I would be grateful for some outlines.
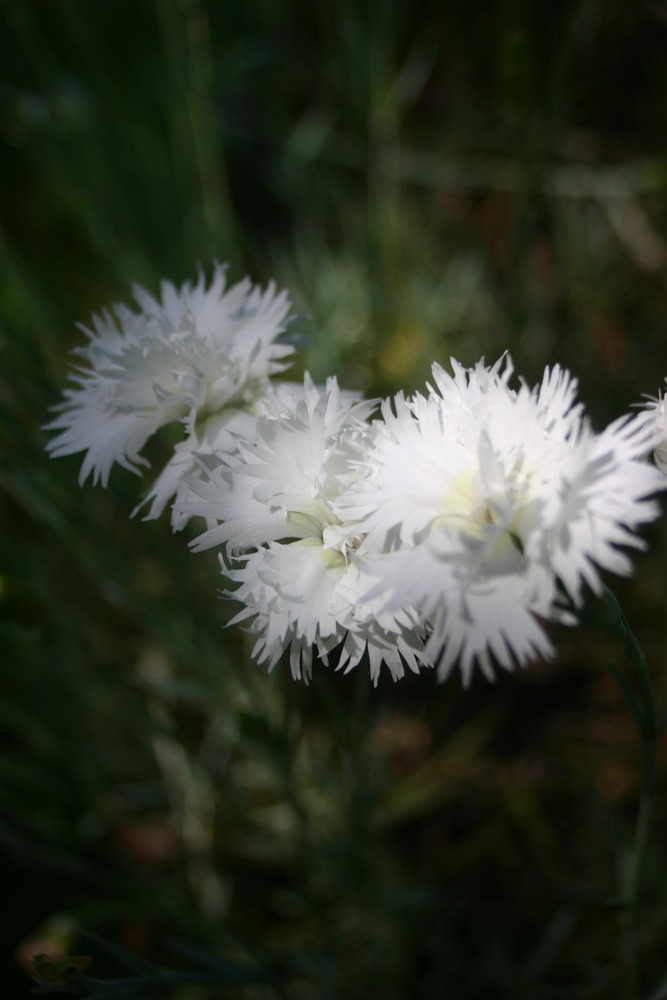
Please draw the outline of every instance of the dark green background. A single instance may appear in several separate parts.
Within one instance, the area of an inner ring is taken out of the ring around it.
[[[251,662],[241,633],[221,630],[230,610],[216,599],[217,563],[211,552],[195,558],[167,524],[129,521],[142,483],[117,469],[107,490],[76,486],[80,460],[48,460],[43,426],[65,383],[69,350],[83,339],[74,325],[108,303],[129,299],[133,280],[156,291],[162,277],[182,283],[214,259],[229,261],[231,278],[275,279],[291,291],[305,345],[297,365],[373,395],[422,387],[433,360],[492,361],[509,347],[519,370],[532,382],[554,361],[573,369],[594,423],[600,427],[664,384],[667,316],[667,6],[661,2],[300,2],[4,0],[0,3],[0,660],[0,833],[4,858],[2,938],[7,996],[26,996],[30,985],[12,957],[46,933],[94,956],[91,975],[125,974],[94,946],[72,937],[69,927],[87,928],[167,966],[193,966],[168,944],[169,938],[273,969],[281,987],[240,987],[225,996],[263,998],[620,998],[624,963],[619,915],[607,905],[634,821],[638,794],[639,744],[604,662],[622,655],[613,636],[553,629],[558,660],[462,693],[457,676],[441,687],[429,676],[372,688],[363,667],[347,678],[317,668],[310,688],[294,684],[284,663],[269,678]],[[660,704],[665,690],[665,526],[651,528],[633,580],[614,585],[650,658]],[[640,948],[647,997],[666,976],[667,892],[664,770],[659,771],[654,831],[645,867]],[[224,994],[181,987],[176,1000]],[[151,445],[158,470],[170,441]]]

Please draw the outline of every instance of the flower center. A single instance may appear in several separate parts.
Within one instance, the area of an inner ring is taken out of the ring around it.
[[[453,529],[460,535],[474,542],[490,543],[492,556],[506,552],[509,544],[515,552],[524,553],[520,529],[521,512],[527,500],[528,480],[525,476],[499,477],[495,483],[484,482],[479,470],[468,470],[460,476],[452,480],[444,496],[443,511],[437,522]]]

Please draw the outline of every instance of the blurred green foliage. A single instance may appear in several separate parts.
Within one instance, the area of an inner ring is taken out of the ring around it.
[[[139,483],[117,469],[107,490],[76,486],[79,459],[49,461],[42,428],[65,383],[68,352],[82,338],[74,326],[105,304],[129,298],[130,283],[193,279],[197,262],[229,260],[232,277],[277,278],[293,295],[306,345],[302,362],[318,380],[335,372],[344,386],[375,394],[422,387],[432,361],[494,359],[508,348],[529,380],[556,360],[574,369],[595,424],[605,423],[660,386],[667,369],[667,157],[667,8],[663,2],[502,0],[498,3],[263,0],[248,4],[193,0],[0,0],[0,619],[1,679],[0,818],[5,894],[1,943],[23,961],[44,952],[40,982],[52,993],[71,980],[58,956],[89,950],[87,995],[267,998],[620,998],[624,964],[621,921],[609,901],[636,811],[639,751],[632,725],[604,663],[621,655],[613,637],[556,631],[559,661],[462,692],[456,679],[439,688],[429,676],[371,687],[363,668],[350,677],[317,670],[310,688],[294,684],[283,664],[270,677],[250,663],[244,635],[222,629],[229,610],[216,599],[216,558],[192,555],[167,524],[129,521]],[[653,528],[634,580],[617,589],[652,663],[660,703],[665,703],[664,573],[667,538],[664,525]],[[641,953],[646,997],[666,996],[667,860],[658,834],[667,819],[663,766],[642,893]],[[15,966],[4,973],[5,995],[26,995],[31,983]],[[73,938],[74,927],[101,933],[103,940]]]

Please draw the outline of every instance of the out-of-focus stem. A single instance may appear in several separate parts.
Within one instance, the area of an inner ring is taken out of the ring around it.
[[[639,914],[640,877],[650,828],[658,742],[657,738],[650,740],[643,737],[643,778],[639,809],[632,848],[625,868],[622,889],[622,896],[626,906],[626,944],[628,955],[628,973],[627,992],[628,1000],[638,1000],[642,996],[638,938]]]
[[[625,906],[626,919],[625,926],[627,954],[627,977],[626,994],[629,1000],[638,1000],[641,996],[641,977],[638,936],[640,887],[642,867],[649,837],[659,735],[656,725],[656,713],[654,696],[646,656],[613,595],[607,590],[605,594],[606,602],[612,613],[610,625],[623,642],[625,657],[634,669],[637,683],[641,715],[639,721],[636,714],[632,713],[642,744],[642,754],[643,762],[641,795],[632,848],[623,871],[621,890]]]
[[[617,600],[607,587],[604,594],[581,615],[582,624],[611,628],[621,639],[625,656],[635,672],[636,693],[618,669],[610,664],[610,668],[633,718],[642,746],[642,782],[639,808],[631,850],[622,869],[620,891],[625,917],[625,940],[627,957],[625,995],[628,1000],[641,1000],[641,974],[638,935],[641,874],[649,836],[660,726],[656,722],[655,701],[646,657]]]

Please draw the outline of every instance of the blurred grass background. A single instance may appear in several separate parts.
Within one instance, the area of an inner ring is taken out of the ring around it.
[[[197,262],[229,260],[231,278],[275,279],[293,295],[306,345],[300,362],[319,380],[334,372],[344,386],[375,394],[421,388],[433,361],[495,359],[507,348],[529,381],[556,360],[574,369],[597,427],[660,387],[667,370],[667,198],[667,3],[618,0],[381,3],[355,2],[149,0],[0,0],[0,505],[1,792],[3,997],[26,996],[32,984],[18,966],[39,951],[92,953],[91,976],[129,975],[98,946],[71,935],[79,927],[165,967],[211,969],[216,985],[127,986],[124,996],[219,997],[234,971],[222,958],[270,971],[271,983],[230,987],[223,995],[252,1000],[328,998],[536,998],[567,1000],[622,996],[624,956],[619,916],[607,903],[636,817],[639,744],[604,661],[622,657],[614,637],[554,629],[558,660],[462,693],[457,677],[441,687],[430,676],[372,687],[363,668],[347,678],[319,669],[308,689],[292,682],[284,664],[270,677],[250,663],[244,635],[221,629],[230,612],[216,597],[217,563],[210,553],[195,558],[167,524],[130,522],[139,481],[117,468],[107,491],[75,485],[81,458],[49,461],[42,427],[64,387],[70,349],[82,340],[74,325],[107,303],[129,299],[130,283],[193,279]],[[667,997],[667,811],[663,758],[644,879],[640,944],[646,998]],[[660,704],[665,705],[665,525],[653,527],[633,580],[614,587],[649,654]]]

